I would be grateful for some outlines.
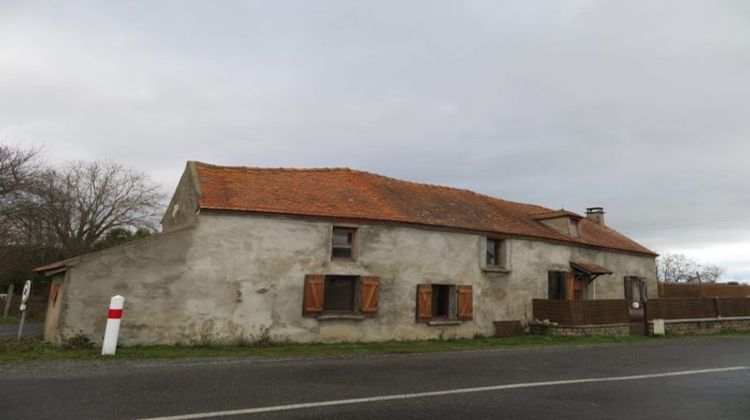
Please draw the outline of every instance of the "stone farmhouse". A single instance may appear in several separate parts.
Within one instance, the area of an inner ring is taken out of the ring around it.
[[[467,190],[415,183],[350,169],[277,169],[219,166],[189,161],[162,221],[162,234],[35,269],[51,277],[52,284],[45,326],[45,338],[54,342],[81,333],[101,342],[110,297],[118,293],[126,298],[119,343],[123,345],[220,342],[266,338],[295,342],[401,340],[493,335],[493,321],[532,321],[531,299],[630,299],[657,294],[655,253],[605,225],[602,208],[588,208],[586,215],[503,200]]]

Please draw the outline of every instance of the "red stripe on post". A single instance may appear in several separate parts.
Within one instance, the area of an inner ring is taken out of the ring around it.
[[[120,319],[122,316],[123,309],[109,309],[108,318],[111,319]]]

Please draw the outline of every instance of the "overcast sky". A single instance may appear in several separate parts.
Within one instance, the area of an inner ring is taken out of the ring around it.
[[[729,268],[727,280],[750,280],[750,1],[734,1],[421,1],[109,2],[0,2],[0,138],[8,142],[44,146],[46,159],[54,163],[70,159],[114,159],[147,172],[171,192],[188,160],[253,166],[294,167],[346,166],[411,180],[466,188],[508,199],[583,212],[586,206],[604,206],[608,224],[658,252],[681,252]]]

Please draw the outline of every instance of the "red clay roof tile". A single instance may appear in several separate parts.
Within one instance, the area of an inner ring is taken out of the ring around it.
[[[310,169],[254,168],[218,166],[194,162],[202,194],[199,204],[201,209],[214,210],[241,211],[407,223],[436,226],[572,243],[652,255],[656,254],[612,229],[583,218],[581,238],[572,238],[557,232],[534,219],[541,214],[567,215],[572,212],[553,210],[539,206],[508,201],[461,189],[410,182],[346,168]]]

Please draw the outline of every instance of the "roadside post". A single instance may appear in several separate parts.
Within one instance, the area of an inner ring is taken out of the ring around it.
[[[31,289],[31,280],[27,280],[24,285],[21,297],[21,303],[19,308],[21,313],[21,315],[17,337],[19,340],[22,337],[26,314],[26,303],[30,295]]]
[[[116,295],[111,298],[108,314],[108,318],[106,326],[102,349],[102,355],[115,355],[117,342],[124,304],[124,296]]]
[[[8,287],[8,290],[6,298],[4,305],[3,318],[8,317],[9,309],[10,309],[11,301],[13,297],[14,288],[14,284],[10,284]]]

